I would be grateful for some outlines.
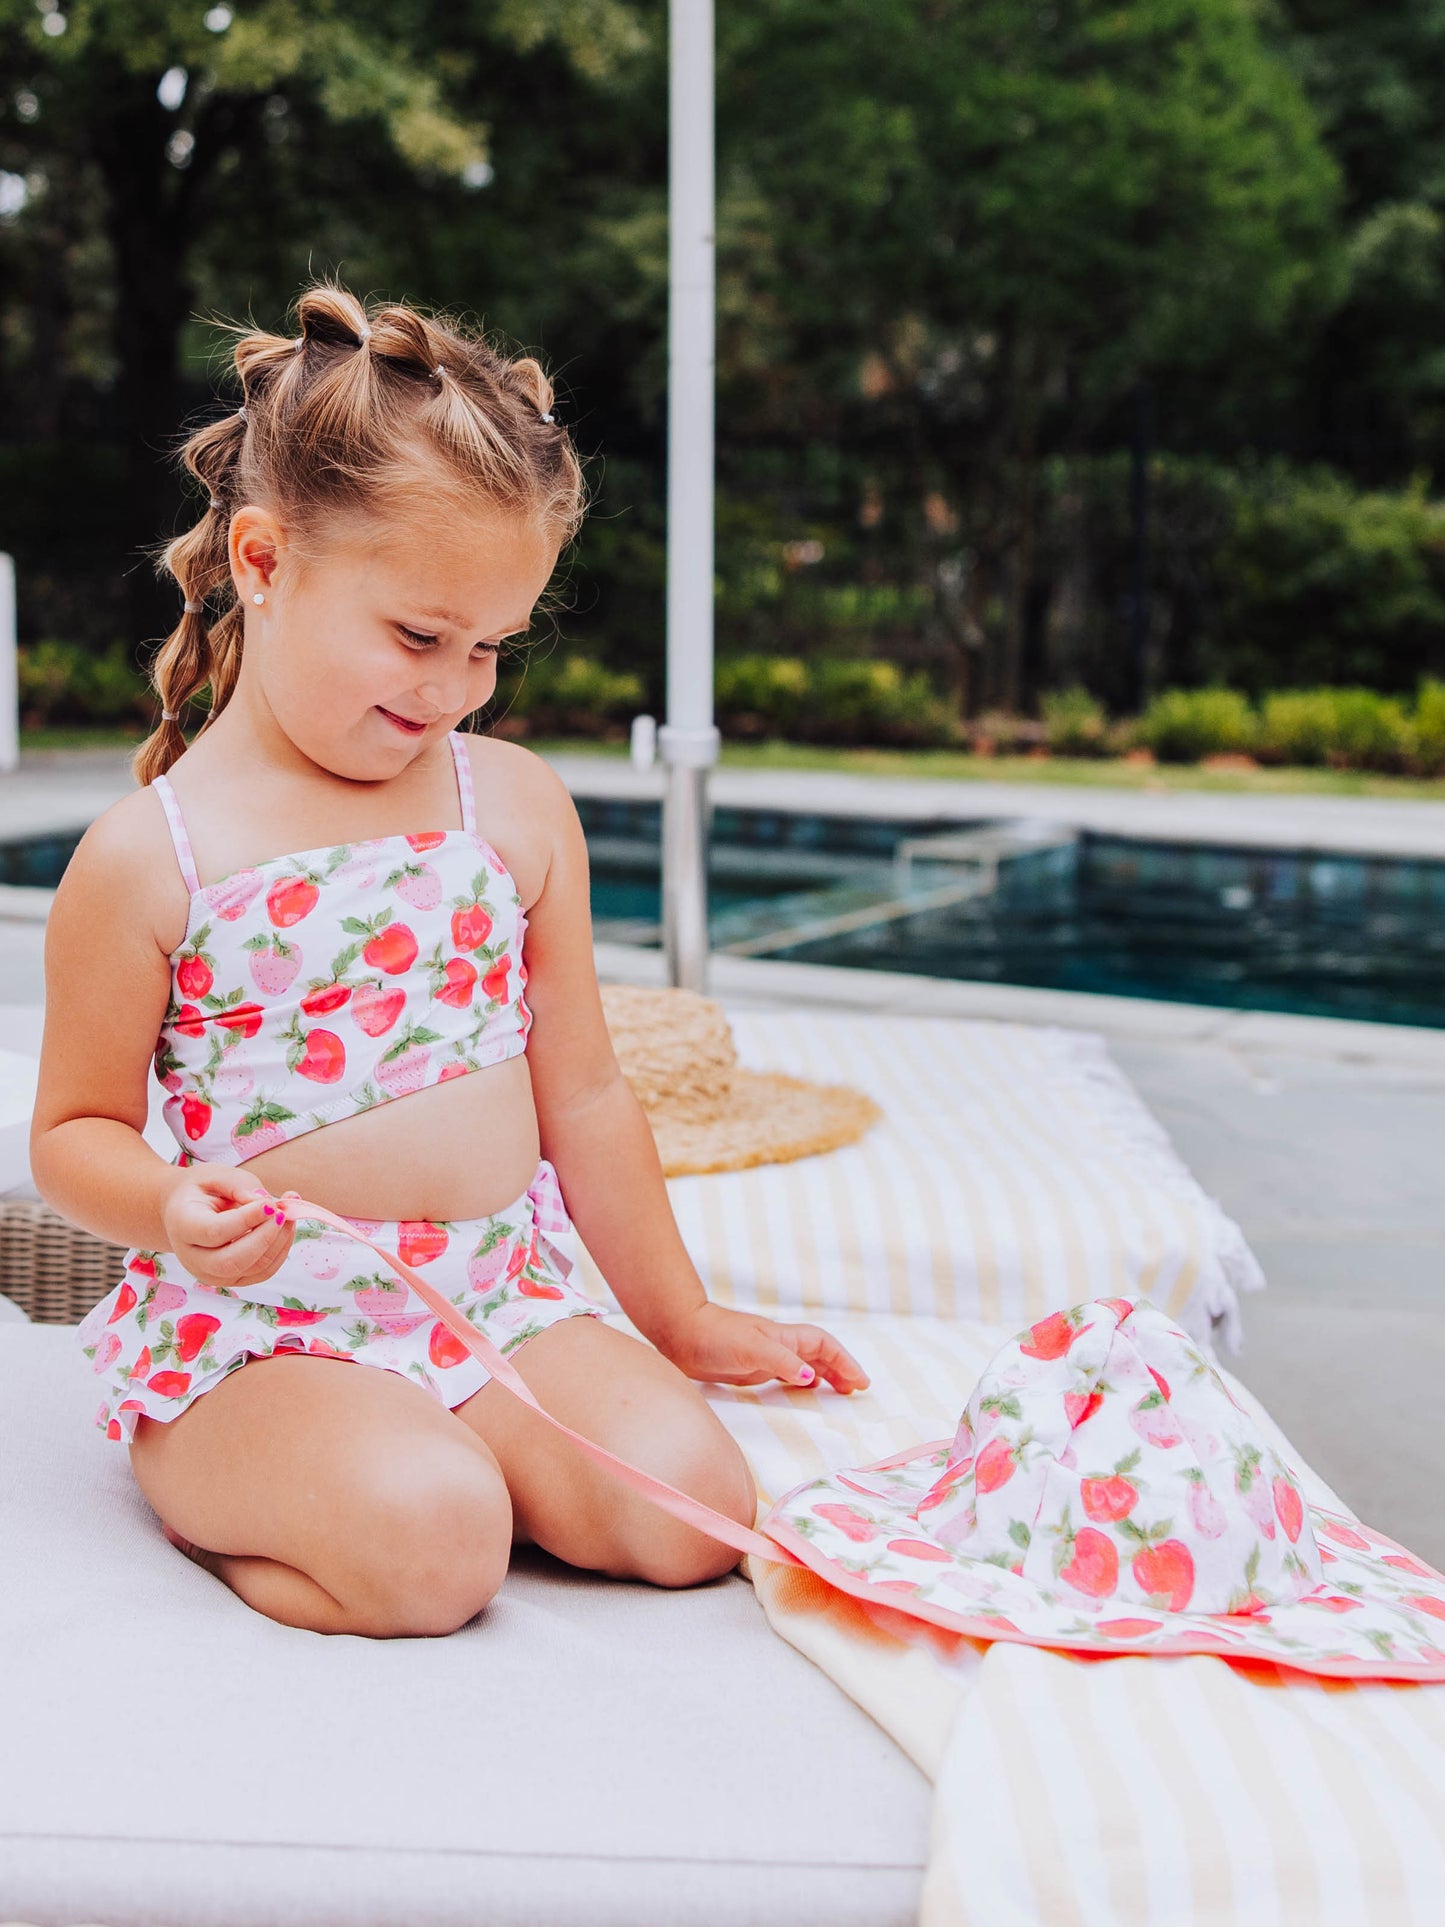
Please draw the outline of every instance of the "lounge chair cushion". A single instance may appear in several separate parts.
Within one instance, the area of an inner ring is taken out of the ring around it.
[[[752,1588],[739,1576],[675,1593],[581,1574],[533,1550],[519,1551],[503,1590],[483,1615],[449,1639],[382,1641],[315,1635],[273,1625],[172,1550],[134,1484],[125,1454],[92,1428],[93,1386],[70,1327],[0,1325],[0,1649],[10,1655],[0,1767],[0,1917],[43,1924],[97,1921],[124,1927],[570,1927],[731,1927],[765,1920],[797,1927],[902,1927],[916,1916],[932,1789],[891,1739],[768,1626]]]

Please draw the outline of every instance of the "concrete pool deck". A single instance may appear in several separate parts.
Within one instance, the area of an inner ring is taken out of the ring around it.
[[[1268,1292],[1244,1300],[1245,1350],[1234,1366],[1318,1470],[1367,1519],[1438,1565],[1445,1565],[1445,1508],[1440,1497],[1445,1441],[1445,1032],[731,958],[714,959],[711,993],[737,1005],[850,1008],[1052,1024],[1098,1031],[1203,1184],[1240,1223],[1270,1280]],[[752,807],[966,819],[1036,815],[1035,798],[1055,807],[1048,821],[1178,839],[1445,858],[1445,803],[1323,797],[1281,798],[1101,791],[725,770],[714,779],[716,801]],[[84,752],[24,758],[19,774],[0,778],[0,837],[80,827],[129,787],[124,754]],[[10,1034],[33,1031],[42,995],[43,893],[16,893],[36,900],[0,914],[0,998]],[[555,765],[579,795],[657,795],[659,776],[604,758],[558,757]],[[599,944],[598,967],[604,979],[662,982],[659,953]]]

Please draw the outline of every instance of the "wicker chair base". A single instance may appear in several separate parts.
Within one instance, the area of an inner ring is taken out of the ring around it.
[[[41,1202],[11,1199],[0,1201],[0,1293],[20,1306],[36,1323],[75,1324],[120,1281],[124,1269],[125,1247],[112,1244],[74,1226]]]

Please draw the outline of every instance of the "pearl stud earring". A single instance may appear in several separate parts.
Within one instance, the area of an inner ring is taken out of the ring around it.
[[[260,592],[256,592],[253,596],[253,602],[257,605],[264,604],[265,600],[264,594]]]

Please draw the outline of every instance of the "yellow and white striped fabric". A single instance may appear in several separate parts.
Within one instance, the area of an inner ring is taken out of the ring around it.
[[[861,1088],[881,1105],[885,1118],[857,1144],[823,1156],[725,1174],[673,1179],[668,1188],[683,1236],[714,1301],[788,1317],[843,1311],[977,1320],[1020,1329],[1052,1310],[1106,1295],[1147,1295],[1202,1342],[1238,1342],[1238,1291],[1261,1287],[1263,1278],[1237,1227],[1201,1189],[1133,1089],[1110,1062],[1102,1038],[1086,1033],[985,1022],[828,1013],[728,1011],[742,1064]],[[606,1297],[584,1253],[582,1288]]]

